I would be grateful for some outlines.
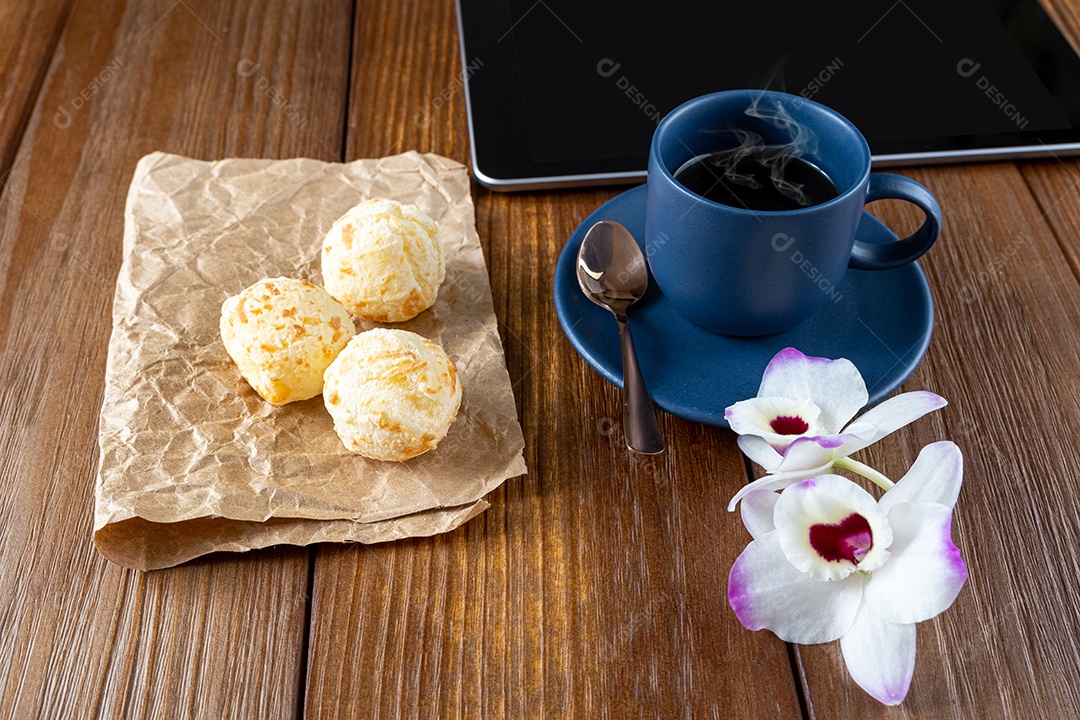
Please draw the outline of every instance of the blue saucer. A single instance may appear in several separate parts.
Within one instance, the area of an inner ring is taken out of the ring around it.
[[[897,269],[885,271],[848,271],[835,300],[792,330],[761,338],[733,338],[712,333],[681,316],[651,280],[647,295],[630,309],[629,318],[642,371],[653,402],[667,412],[694,421],[725,426],[724,411],[732,403],[755,396],[766,364],[780,350],[791,345],[808,355],[832,358],[847,357],[857,366],[867,384],[871,405],[881,400],[909,378],[926,353],[933,324],[933,304],[925,275],[915,262]],[[619,195],[595,211],[576,229],[562,252],[557,265],[554,284],[555,308],[563,330],[579,354],[608,381],[622,386],[622,359],[617,326],[612,314],[585,298],[578,285],[575,270],[577,253],[587,229],[600,220],[620,221],[644,248],[645,186],[640,186]],[[870,242],[895,241],[892,231],[865,212],[858,233],[859,239]]]

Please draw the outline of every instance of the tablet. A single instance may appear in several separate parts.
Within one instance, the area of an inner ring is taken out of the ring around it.
[[[665,0],[640,6],[608,0],[456,0],[474,173],[483,185],[499,190],[641,182],[644,177],[652,131],[667,112],[692,97],[728,88],[766,88],[800,95],[830,106],[849,118],[866,135],[877,166],[1076,154],[1080,149],[1080,59],[1036,0],[842,0],[824,4],[795,0],[695,3],[688,0]]]

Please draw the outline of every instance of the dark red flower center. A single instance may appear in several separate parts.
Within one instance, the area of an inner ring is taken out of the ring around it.
[[[796,416],[779,416],[770,421],[770,426],[775,433],[782,435],[800,435],[806,432],[809,428],[808,423],[800,417]]]
[[[825,561],[836,562],[844,560],[857,564],[873,547],[872,533],[868,520],[859,514],[852,514],[837,524],[816,524],[810,527],[809,538],[812,547]]]

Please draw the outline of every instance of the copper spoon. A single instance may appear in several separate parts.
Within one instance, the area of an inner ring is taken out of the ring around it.
[[[645,295],[648,285],[648,275],[645,259],[637,243],[629,231],[619,223],[605,220],[594,224],[586,234],[578,254],[577,277],[582,290],[589,299],[612,312],[618,322],[623,356],[623,420],[625,439],[630,450],[644,454],[658,454],[664,450],[664,443],[659,430],[654,410],[640,371],[626,314],[628,307]]]

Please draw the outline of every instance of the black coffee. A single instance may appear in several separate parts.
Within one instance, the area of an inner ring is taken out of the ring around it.
[[[791,210],[823,203],[838,196],[840,191],[825,173],[812,164],[795,156],[767,148],[741,148],[734,150],[724,150],[692,158],[676,171],[674,175],[677,181],[696,194],[722,204],[758,211],[778,211]]]

